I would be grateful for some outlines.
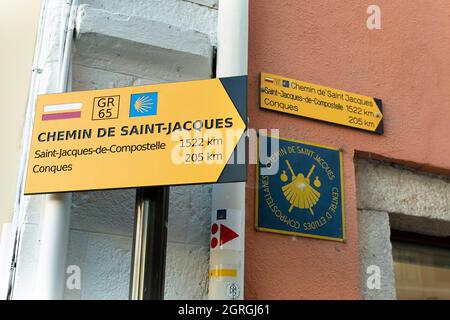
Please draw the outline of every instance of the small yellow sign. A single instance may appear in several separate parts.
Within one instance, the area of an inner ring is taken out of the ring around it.
[[[276,111],[319,120],[351,127],[376,133],[383,134],[383,125],[382,100],[375,98],[296,80],[267,73],[261,73],[260,98],[260,108]]]
[[[242,181],[246,180],[245,164],[231,164],[237,145],[246,129],[247,112],[246,107],[247,77],[227,78],[133,87],[43,95],[38,97],[26,178],[25,194],[30,194],[153,186]]]

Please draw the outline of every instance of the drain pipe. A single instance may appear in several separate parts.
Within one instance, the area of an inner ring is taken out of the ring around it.
[[[24,127],[21,144],[21,154],[18,173],[18,181],[16,189],[16,197],[13,210],[13,220],[9,232],[10,236],[4,239],[3,247],[7,252],[1,252],[0,267],[5,269],[0,270],[0,299],[12,300],[13,296],[17,262],[25,217],[26,198],[23,193],[25,182],[27,162],[28,162],[28,152],[30,144],[33,119],[34,117],[34,106],[39,87],[41,72],[43,71],[39,67],[43,53],[43,42],[47,18],[50,10],[49,5],[49,0],[43,0],[41,8],[40,20],[37,34],[30,85],[26,110]],[[8,265],[7,267],[3,266],[2,262]]]
[[[212,196],[212,209],[211,244],[209,282],[209,299],[242,300],[244,296],[244,271],[245,219],[245,182],[219,184],[213,185]],[[219,0],[218,15],[218,40],[217,63],[217,77],[225,77],[247,75],[248,37],[248,0]],[[229,233],[230,227],[239,236],[222,247],[220,239],[218,245],[216,239],[224,236],[225,231]]]
[[[11,246],[11,240],[13,237],[13,225],[10,223],[4,223],[1,228],[0,247],[0,300],[6,300],[8,296],[11,268],[11,262],[13,254],[13,246]]]
[[[70,223],[70,212],[72,193],[62,193],[58,194],[46,194],[44,214],[41,220],[40,243],[36,280],[35,285],[34,298],[40,300],[57,300],[63,298],[66,261],[69,237]],[[69,84],[69,77],[71,65],[72,43],[73,43],[76,12],[78,4],[78,0],[66,0],[66,6],[71,9],[66,11],[62,26],[62,31],[65,35],[64,40],[60,45],[65,47],[60,51],[60,70],[58,82],[58,91],[63,92],[70,91]]]

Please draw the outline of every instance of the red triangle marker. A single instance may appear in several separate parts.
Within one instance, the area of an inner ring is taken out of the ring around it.
[[[222,224],[220,226],[220,245],[223,245],[228,242],[238,237],[239,235],[235,232],[229,228]]]

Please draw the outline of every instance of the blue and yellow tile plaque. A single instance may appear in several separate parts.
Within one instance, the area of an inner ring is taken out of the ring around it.
[[[255,221],[257,230],[282,234],[340,241],[345,240],[342,152],[337,149],[304,142],[267,136],[259,136],[259,142],[260,151],[262,142],[267,146],[267,162],[259,155],[257,167],[256,196],[256,217]]]

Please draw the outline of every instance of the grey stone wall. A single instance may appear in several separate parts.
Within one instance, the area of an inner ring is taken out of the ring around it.
[[[396,299],[395,288],[395,280],[392,256],[392,248],[390,238],[390,230],[389,217],[386,212],[361,210],[358,210],[359,230],[360,236],[359,241],[361,262],[360,266],[361,284],[361,296],[365,299],[372,300]],[[374,288],[367,284],[370,276],[373,275],[370,268],[372,266],[376,266],[380,271],[380,288]]]
[[[392,249],[390,238],[390,229],[394,229],[435,236],[450,236],[450,178],[416,172],[405,168],[376,161],[355,160],[357,187],[357,202],[359,217],[359,225],[361,265],[361,294],[363,299],[395,299],[395,276],[393,272]],[[371,290],[367,288],[367,267],[371,265],[377,265],[381,271],[381,288],[377,290]]]
[[[212,73],[212,47],[216,38],[216,19],[217,11],[207,6],[181,1],[118,1],[86,0],[80,9],[77,25],[78,32],[74,57],[73,90],[97,89],[209,78]],[[83,286],[80,292],[66,291],[66,298],[104,298],[127,299],[128,292],[135,194],[135,190],[118,190],[116,191],[92,192],[76,194],[73,202],[72,227],[68,264],[80,263],[84,274]],[[211,185],[175,187],[170,188],[170,200],[165,295],[167,299],[203,299],[207,298],[209,251],[209,236],[211,201]]]

